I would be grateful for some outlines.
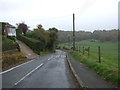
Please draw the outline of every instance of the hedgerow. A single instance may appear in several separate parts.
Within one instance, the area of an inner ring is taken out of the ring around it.
[[[24,36],[24,35],[19,34],[18,36],[17,34],[17,39],[21,40],[22,41],[27,45],[33,50],[37,53],[39,54],[40,51],[42,47],[42,43],[38,40]]]

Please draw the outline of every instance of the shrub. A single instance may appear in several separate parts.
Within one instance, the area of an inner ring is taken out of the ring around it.
[[[15,36],[8,36],[6,37],[14,41],[16,40]]]
[[[16,29],[16,35],[22,34],[22,30],[20,29]]]
[[[33,38],[40,41],[41,45],[40,48],[41,46],[41,51],[45,51],[47,49],[46,46],[47,45],[49,41],[48,32],[47,32],[44,30],[34,30],[36,31],[27,32],[26,35],[27,37],[32,38]]]
[[[18,39],[22,41],[32,49],[37,53],[39,53],[39,52],[42,48],[43,47],[39,47],[43,45],[40,44],[43,44],[39,42],[41,41],[35,39],[24,36],[20,34],[17,36]]]
[[[49,50],[47,51],[51,50],[52,51],[53,49],[54,51],[57,43],[56,42],[58,37],[57,36],[57,29],[55,28],[51,28],[48,30],[47,31],[42,28],[42,25],[39,24],[37,27],[39,27],[33,31],[29,32],[26,33],[26,36],[32,38],[39,40],[41,43],[42,51],[44,51]]]
[[[2,51],[6,51],[10,50],[17,49],[19,50],[19,46],[15,41],[8,38],[4,36],[2,38]]]

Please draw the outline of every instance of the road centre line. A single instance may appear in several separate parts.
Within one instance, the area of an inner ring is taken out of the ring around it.
[[[16,85],[26,78],[28,76],[38,69],[39,68],[45,64],[43,63],[41,64],[34,69],[23,77],[17,82],[13,85]]]
[[[6,73],[10,71],[23,65],[29,63],[33,61],[33,60],[26,62],[22,64],[18,65],[7,70],[0,73],[1,74],[2,74]]]
[[[55,57],[53,56],[52,55],[49,59],[48,57],[48,61],[53,58],[54,59],[58,57],[60,57],[60,55],[56,55]]]
[[[49,57],[48,62],[50,59]]]
[[[55,56],[58,57],[60,57],[60,55]]]
[[[48,61],[54,57],[52,55],[49,59],[48,57]]]

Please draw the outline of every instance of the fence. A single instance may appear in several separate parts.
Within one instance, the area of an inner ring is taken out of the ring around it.
[[[90,50],[92,49],[91,46],[83,45],[77,45],[74,51],[77,52],[81,53],[83,55],[87,55],[89,59],[89,57],[92,55],[89,53],[93,52]],[[99,46],[97,46],[96,52],[98,52],[97,56],[98,58],[98,60],[97,60],[100,64],[101,62],[101,47]],[[64,48],[62,49],[67,50],[72,50],[74,49],[70,46],[66,46],[68,45],[62,47]]]

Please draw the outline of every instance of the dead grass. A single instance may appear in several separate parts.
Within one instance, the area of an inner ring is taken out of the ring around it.
[[[12,54],[11,55],[6,53],[2,54],[2,70],[4,70],[19,64],[24,62],[27,61],[27,60],[23,53],[19,52]]]

